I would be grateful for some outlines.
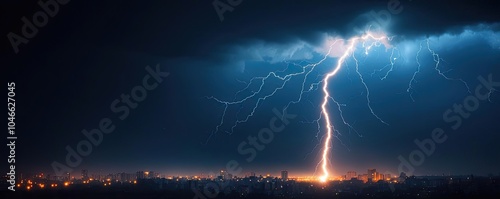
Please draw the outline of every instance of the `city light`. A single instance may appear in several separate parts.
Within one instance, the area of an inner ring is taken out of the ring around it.
[[[374,168],[369,168],[363,172],[359,172],[352,170],[347,171],[345,174],[336,176],[330,175],[327,180],[333,183],[326,184],[319,179],[317,175],[312,175],[308,176],[302,175],[283,175],[288,174],[289,170],[283,170],[277,175],[265,172],[261,175],[257,175],[253,174],[242,177],[224,178],[222,181],[231,185],[231,191],[238,191],[237,187],[242,185],[255,187],[255,191],[269,191],[277,193],[284,193],[301,195],[307,193],[317,193],[317,191],[332,191],[333,195],[338,190],[348,187],[356,187],[359,189],[372,189],[378,187],[394,186],[395,183],[400,187],[405,185],[405,180],[410,179],[396,176],[379,172]],[[98,177],[100,184],[95,184],[92,186],[88,186],[89,180],[73,179],[70,181],[61,181],[45,179],[38,179],[35,175],[31,179],[19,180],[24,183],[15,184],[18,187],[25,187],[24,191],[29,191],[31,192],[44,190],[46,186],[51,188],[45,191],[54,190],[56,192],[58,183],[62,184],[65,191],[78,190],[81,188],[100,186],[106,189],[118,188],[141,189],[140,187],[129,185],[136,184],[140,179],[144,180],[144,186],[157,187],[159,186],[161,190],[166,188],[159,183],[165,183],[172,184],[172,187],[179,187],[187,181],[196,179],[201,184],[205,184],[211,182],[215,179],[219,179],[220,175],[214,178],[199,176],[164,176],[159,179],[138,178],[137,180],[130,179],[130,177],[136,177],[131,174],[128,178],[120,178],[110,177],[111,181]],[[471,182],[473,178],[469,176],[442,176],[429,179],[414,177],[411,179],[424,181],[429,180],[433,182],[421,185],[424,186],[439,184],[447,186],[451,183]],[[239,193],[245,195],[250,191],[246,189]],[[113,173],[106,176],[118,176]],[[379,192],[387,189],[385,188],[380,188]],[[405,173],[400,175],[406,176]],[[463,181],[456,179],[464,179]],[[228,174],[226,170],[224,173]],[[75,185],[74,187],[69,185]]]

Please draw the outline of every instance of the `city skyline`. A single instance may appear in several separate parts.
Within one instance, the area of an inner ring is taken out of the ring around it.
[[[84,170],[87,174],[87,176],[100,176],[104,177],[110,175],[128,174],[138,178],[140,172],[145,176],[151,176],[148,178],[166,178],[170,177],[193,178],[195,177],[200,178],[211,178],[215,179],[221,176],[225,176],[221,173],[227,173],[232,177],[236,177],[240,178],[253,176],[274,177],[282,178],[284,172],[286,172],[286,176],[292,179],[303,178],[314,179],[314,181],[320,181],[317,177],[317,175],[305,173],[296,172],[288,170],[279,170],[278,172],[260,171],[255,171],[241,172],[240,175],[234,175],[223,169],[214,171],[206,172],[178,173],[164,172],[160,171],[148,170],[124,171],[95,171],[84,169],[65,174],[60,176],[51,175],[50,172],[46,173],[42,172],[21,172],[20,175],[30,174],[34,176],[47,176],[58,179],[65,178],[69,175],[73,179],[77,179],[77,180],[85,178],[83,174]],[[388,171],[384,172],[371,167],[364,170],[349,170],[343,173],[332,175],[329,181],[336,180],[348,180],[351,178],[361,179],[361,176],[366,179],[362,181],[366,182],[368,178],[379,179],[384,179],[388,176],[395,177],[399,177],[402,173],[391,173]],[[500,175],[500,171],[499,173],[490,172],[485,174],[469,173],[440,173],[424,174],[418,175],[414,174],[408,175],[405,173],[406,176],[465,176],[469,175],[482,176],[493,176]],[[291,175],[288,175],[290,171]]]
[[[201,190],[217,178],[201,182],[172,182],[173,176],[221,176],[219,181],[252,175],[274,176],[292,181],[265,184],[235,181],[229,189],[237,193],[276,194],[280,196],[318,190],[308,187],[307,181],[322,182],[330,195],[346,188],[356,194],[377,189],[381,192],[404,172],[406,176],[394,181],[403,191],[423,181],[427,190],[440,192],[424,183],[431,181],[447,189],[445,181],[460,188],[465,183],[496,187],[496,176],[500,174],[498,113],[500,109],[500,16],[493,0],[438,2],[399,0],[345,2],[341,1],[263,1],[229,0],[162,2],[84,2],[64,0],[40,0],[35,2],[15,1],[2,3],[3,44],[0,56],[5,63],[7,106],[7,132],[4,136],[4,162],[0,163],[12,188],[14,179],[43,174],[55,181],[67,176],[78,184],[83,177],[88,184],[92,175],[124,174],[121,189],[133,184],[131,178],[144,179],[136,187],[156,187],[160,190],[190,189]],[[476,176],[480,178],[457,182],[443,176]],[[161,178],[152,181],[144,171]],[[373,185],[382,178],[384,189]],[[304,184],[294,184],[297,179],[305,179]],[[354,188],[347,183],[353,177]],[[95,181],[100,186],[110,182]]]

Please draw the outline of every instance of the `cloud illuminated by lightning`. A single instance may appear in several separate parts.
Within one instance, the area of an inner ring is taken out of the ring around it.
[[[376,33],[369,31],[364,34],[347,39],[337,38],[326,41],[326,50],[321,51],[324,55],[321,60],[314,63],[309,63],[305,65],[298,63],[284,62],[288,65],[284,70],[271,72],[264,76],[254,77],[247,81],[242,81],[238,80],[238,82],[246,84],[244,88],[236,92],[232,100],[228,101],[211,96],[206,98],[222,104],[224,108],[219,123],[207,139],[206,144],[216,134],[217,134],[225,124],[229,106],[239,106],[235,121],[230,129],[224,132],[232,134],[237,126],[248,121],[255,115],[257,109],[261,106],[264,101],[273,96],[279,91],[284,89],[293,79],[298,79],[301,83],[300,94],[283,108],[284,113],[290,105],[299,103],[303,100],[305,94],[321,89],[322,96],[319,117],[313,121],[317,126],[317,136],[319,142],[313,150],[321,146],[320,155],[321,156],[316,168],[320,167],[322,173],[318,178],[322,183],[331,179],[330,161],[333,138],[337,138],[343,144],[339,138],[340,132],[334,128],[332,112],[329,111],[329,102],[333,102],[333,105],[337,106],[339,121],[362,137],[344,117],[342,109],[345,105],[338,102],[333,96],[329,87],[329,82],[347,63],[348,58],[353,58],[355,65],[355,71],[365,89],[365,94],[367,105],[372,115],[382,123],[388,125],[382,118],[377,115],[371,105],[370,91],[359,69],[358,59],[355,54],[357,49],[363,49],[365,55],[368,55],[371,49],[382,45],[391,52],[389,59],[389,64],[373,72],[372,76],[379,72],[384,73],[379,80],[385,80],[394,71],[396,62],[400,58],[404,59],[400,50],[396,47],[388,43],[393,39],[384,33]],[[421,65],[419,57],[426,43],[426,48],[432,56],[435,63],[434,70],[447,80],[462,82],[468,88],[467,83],[461,79],[456,79],[446,76],[446,72],[441,71],[440,64],[443,60],[431,47],[429,39],[421,41],[415,59],[417,67],[409,83],[407,91],[414,102],[413,91],[414,91],[413,84],[417,82],[416,78],[421,69]],[[325,74],[314,76],[312,73],[330,57],[333,57],[337,59],[334,67],[326,66],[330,70]],[[250,112],[242,118],[238,118],[244,104],[250,104]],[[280,82],[269,91],[265,89],[268,81],[276,81]],[[287,72],[291,68],[297,68],[299,72]],[[320,137],[321,129],[325,129],[326,132]],[[249,95],[239,96],[248,91]]]

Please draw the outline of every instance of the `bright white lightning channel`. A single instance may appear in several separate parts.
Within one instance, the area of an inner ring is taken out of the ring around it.
[[[331,179],[330,164],[329,166],[332,146],[332,138],[337,138],[343,144],[341,140],[333,133],[341,134],[334,127],[331,120],[332,118],[331,113],[328,111],[329,99],[337,106],[339,112],[338,117],[349,129],[357,133],[353,126],[345,120],[340,106],[346,106],[335,100],[329,90],[329,82],[340,70],[345,65],[348,58],[352,57],[355,62],[356,72],[362,83],[365,89],[367,105],[372,115],[382,123],[388,124],[376,114],[371,106],[370,91],[359,70],[358,60],[355,55],[356,48],[360,46],[364,49],[364,54],[368,54],[371,48],[385,44],[386,49],[392,48],[391,56],[389,58],[389,64],[382,68],[374,71],[373,75],[377,72],[381,72],[389,68],[381,80],[386,79],[393,70],[396,60],[400,58],[401,54],[399,50],[388,43],[393,39],[384,33],[373,33],[369,31],[362,35],[353,37],[347,40],[341,39],[337,39],[330,44],[327,52],[322,59],[315,63],[311,63],[303,66],[295,63],[288,63],[287,68],[282,71],[269,72],[266,76],[254,77],[246,82],[238,81],[247,85],[243,89],[238,91],[234,96],[232,101],[227,101],[211,96],[206,98],[213,100],[223,105],[224,107],[219,123],[207,139],[206,144],[217,133],[218,133],[226,122],[229,106],[241,106],[235,116],[235,121],[230,129],[224,132],[232,134],[237,126],[248,121],[255,113],[258,107],[267,99],[273,96],[280,90],[284,89],[292,78],[299,78],[302,82],[300,93],[297,99],[290,101],[283,109],[283,115],[291,104],[295,104],[301,102],[304,94],[321,89],[323,94],[322,99],[320,116],[313,123],[317,123],[317,139],[319,136],[323,121],[326,128],[326,133],[321,137],[319,142],[313,150],[321,145],[321,158],[316,168],[321,167],[321,174],[318,179],[323,183]],[[427,45],[427,49],[431,54],[436,64],[434,68],[439,75],[443,76],[446,80],[459,81],[469,88],[466,82],[461,79],[455,79],[447,77],[439,68],[441,59],[437,53],[431,49],[428,39],[421,42],[418,50],[416,56],[417,69],[414,73],[409,83],[407,92],[413,101],[413,83],[416,83],[416,77],[422,67],[419,61],[419,56],[423,48],[424,41]],[[312,83],[305,86],[313,71],[330,56],[333,50],[337,48],[336,44],[343,43],[338,41],[348,41],[346,46],[339,44],[340,56],[337,61],[335,67],[327,74],[315,77]],[[267,81],[273,80],[278,80],[282,82],[266,94],[264,87]],[[241,120],[238,116],[242,111],[244,103],[251,103],[250,112]],[[285,73],[289,67],[298,67],[300,71],[292,73]],[[239,98],[239,95],[246,91],[250,91],[250,94]],[[257,84],[257,90],[251,90],[251,86]],[[284,72],[286,75],[279,75]]]
[[[330,93],[328,90],[328,83],[330,78],[336,75],[343,65],[347,57],[354,51],[355,47],[360,41],[365,42],[370,39],[380,42],[383,40],[388,40],[387,36],[376,37],[371,33],[367,33],[367,34],[349,39],[349,43],[348,47],[342,56],[338,59],[336,67],[332,71],[327,74],[323,80],[323,85],[322,90],[324,95],[322,105],[321,104],[322,113],[326,126],[327,131],[326,134],[326,138],[323,143],[322,157],[320,162],[323,174],[318,178],[322,182],[326,182],[329,178],[330,174],[328,166],[329,160],[329,154],[331,150],[331,141],[333,130],[333,126],[330,120],[330,114],[327,108],[328,102],[331,97]],[[376,43],[372,43],[371,45],[365,47],[365,54],[368,54],[368,50]],[[370,109],[375,116],[379,119],[381,118],[375,115],[373,111],[370,106]]]

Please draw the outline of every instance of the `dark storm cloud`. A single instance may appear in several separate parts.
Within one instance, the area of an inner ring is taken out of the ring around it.
[[[445,33],[461,33],[465,27],[480,24],[493,24],[500,21],[500,16],[495,8],[495,2],[490,0],[474,1],[410,1],[402,0],[366,1],[362,0],[347,4],[343,1],[290,1],[245,1],[239,5],[231,12],[224,12],[225,21],[219,21],[215,10],[211,6],[203,8],[203,14],[207,15],[209,23],[194,20],[190,27],[185,27],[199,34],[195,42],[186,41],[181,51],[175,52],[180,56],[200,56],[221,61],[227,61],[227,55],[232,53],[234,45],[245,46],[250,45],[257,41],[261,41],[270,44],[279,44],[294,43],[298,41],[304,41],[312,45],[318,45],[322,40],[325,33],[347,37],[357,34],[369,25],[376,27],[381,24],[392,35],[397,35],[403,38],[409,38],[433,35],[439,35]],[[498,31],[498,24],[489,28]],[[395,10],[400,10],[400,12],[390,12]]]
[[[384,13],[390,0],[332,1],[245,0],[232,11],[224,13],[225,20],[221,23],[211,1],[179,0],[174,1],[123,1],[118,3],[109,1],[94,2],[74,1],[61,9],[28,45],[23,45],[19,54],[13,56],[13,61],[6,64],[15,73],[13,80],[19,81],[20,108],[19,121],[26,129],[25,146],[19,149],[23,167],[49,166],[53,160],[64,158],[64,145],[75,143],[84,138],[80,130],[95,126],[96,120],[110,114],[108,105],[122,93],[127,92],[140,81],[146,65],[159,63],[174,75],[133,114],[134,119],[120,127],[91,158],[88,165],[120,159],[126,166],[131,159],[145,165],[194,165],[199,168],[200,161],[217,167],[232,158],[222,155],[215,160],[213,154],[226,154],[228,149],[237,154],[234,146],[245,139],[250,134],[242,131],[239,138],[224,136],[220,138],[235,142],[226,146],[220,141],[208,146],[201,145],[219,120],[222,107],[212,104],[202,96],[232,97],[243,85],[234,83],[235,73],[214,66],[238,67],[233,64],[253,57],[249,52],[259,52],[260,48],[274,47],[283,51],[292,48],[299,48],[306,43],[311,45],[320,44],[326,33],[348,37],[374,20],[373,13]],[[498,31],[500,19],[494,1],[476,1],[460,2],[401,0],[402,13],[392,15],[388,29],[391,34],[408,38],[457,32],[465,27],[482,28],[476,24],[487,24],[491,30]],[[4,10],[1,21],[6,26],[1,30],[7,51],[0,56],[14,55],[6,36],[8,32],[20,33],[22,24],[21,17],[30,17],[41,8],[34,1],[16,1],[0,7]],[[301,145],[308,138],[291,140],[281,137],[272,146],[293,146],[289,141],[310,151],[309,145]],[[494,68],[488,60],[496,60],[497,54],[488,54],[492,57],[472,66],[486,66],[485,71]],[[273,152],[265,158],[262,152],[262,166],[274,160]],[[454,56],[465,60],[457,63],[469,63],[464,53],[456,55],[450,52],[448,57]],[[258,129],[272,117],[267,117],[255,122]],[[473,50],[478,58],[488,49]],[[138,163],[128,169],[146,169]],[[119,152],[130,155],[125,158],[113,155]],[[47,151],[33,153],[33,149],[41,148]],[[148,143],[147,150],[139,143]],[[413,127],[402,126],[401,131]],[[300,126],[305,133],[311,131]],[[463,68],[474,68],[465,64]],[[364,165],[362,161],[354,165]],[[164,159],[166,153],[170,159]]]
[[[490,0],[481,0],[477,1],[414,1],[406,3],[405,10],[395,20],[391,30],[396,34],[408,36],[431,35],[439,35],[445,33],[458,33],[462,31],[463,27],[472,25],[496,23],[500,20],[497,7],[498,2]]]
[[[146,53],[154,56],[175,57],[200,57],[225,60],[232,46],[250,44],[257,40],[269,43],[291,43],[301,40],[314,45],[322,41],[322,33],[328,33],[348,37],[365,28],[370,22],[377,21],[377,14],[386,13],[392,8],[402,7],[401,13],[391,14],[388,30],[391,34],[406,37],[440,34],[451,31],[459,32],[464,26],[482,23],[492,23],[500,21],[495,0],[467,1],[448,1],[384,0],[376,1],[362,0],[349,2],[332,0],[316,1],[297,0],[292,2],[283,0],[267,1],[255,1],[245,0],[232,11],[224,13],[225,20],[221,22],[211,1],[192,1],[187,1],[167,3],[163,2],[122,2],[118,4],[110,2],[102,2],[90,5],[72,2],[65,12],[61,12],[47,31],[55,31],[38,40],[49,41],[48,37],[53,36],[66,41],[73,34],[67,33],[69,26],[82,34],[74,45],[94,45],[99,48],[112,46],[120,50]],[[1,20],[6,26],[1,33],[5,35],[9,32],[19,32],[22,25],[20,18],[24,16],[30,17],[40,9],[36,4],[25,3],[11,4],[4,14],[8,16]],[[59,34],[59,30],[64,30],[65,34]]]

